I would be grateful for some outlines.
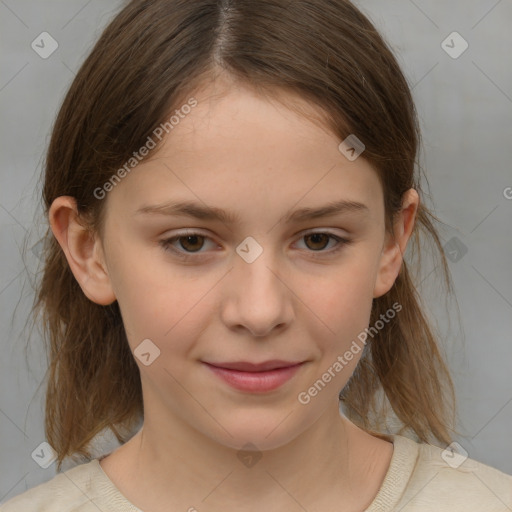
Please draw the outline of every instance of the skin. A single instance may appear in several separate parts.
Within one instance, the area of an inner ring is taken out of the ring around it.
[[[318,511],[360,511],[368,507],[382,484],[393,453],[393,444],[364,432],[339,413],[338,395],[357,365],[361,351],[306,405],[299,403],[297,394],[310,388],[369,324],[372,299],[387,293],[397,278],[420,200],[413,188],[404,195],[403,208],[395,225],[395,242],[384,231],[384,196],[376,172],[362,156],[351,162],[338,151],[339,139],[325,129],[281,104],[222,78],[194,94],[199,104],[174,128],[154,158],[147,157],[105,197],[107,212],[104,236],[89,236],[77,217],[75,200],[67,195],[56,199],[49,210],[50,224],[84,293],[91,300],[104,306],[118,300],[131,350],[149,337],[161,353],[148,367],[136,358],[141,374],[145,414],[144,427],[133,438],[101,461],[101,468],[125,496],[142,510],[156,512],[173,510]],[[271,360],[306,361],[294,377],[275,391],[261,394],[235,391],[200,362]],[[142,206],[159,204],[173,200],[188,200],[239,214],[240,223],[135,213]],[[282,217],[297,208],[321,206],[340,199],[363,202],[370,211],[347,213],[286,225]],[[172,245],[183,253],[199,249],[188,262],[165,250],[159,242],[183,234],[183,228],[191,228],[207,238],[187,244],[187,239],[175,240]],[[263,248],[263,254],[249,264],[234,250],[249,235]],[[236,453],[250,442],[263,457],[250,468],[242,463]],[[305,237],[312,230],[353,240],[331,255],[336,239]],[[318,113],[301,98],[288,95],[286,100]]]

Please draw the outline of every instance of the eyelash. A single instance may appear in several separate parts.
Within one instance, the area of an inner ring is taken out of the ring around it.
[[[195,256],[202,253],[199,251],[192,253],[184,252],[173,247],[172,243],[188,236],[199,236],[204,238],[207,240],[211,240],[210,238],[203,234],[196,232],[187,232],[167,239],[161,240],[160,243],[164,250],[173,253],[185,261],[199,260],[200,256]],[[352,239],[344,238],[327,231],[323,232],[317,231],[304,233],[300,238],[302,239],[310,235],[319,234],[328,235],[330,239],[334,239],[338,242],[334,249],[328,250],[309,251],[314,258],[321,258],[327,256],[331,256],[338,253],[343,247],[352,243]]]

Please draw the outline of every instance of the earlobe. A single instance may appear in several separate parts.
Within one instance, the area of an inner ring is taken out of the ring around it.
[[[374,289],[373,298],[377,298],[387,293],[392,287],[400,271],[402,264],[404,254],[415,224],[417,211],[419,204],[419,196],[416,190],[411,188],[404,195],[402,203],[402,208],[397,217],[394,227],[395,238],[394,239],[387,233],[385,243],[381,255]]]
[[[391,242],[383,248],[374,289],[373,298],[377,298],[387,293],[392,287],[399,273],[402,262],[402,256],[398,242]]]
[[[111,284],[104,259],[101,241],[97,235],[85,227],[80,221],[75,198],[68,196],[60,196],[53,201],[49,213],[49,220],[52,231],[63,251],[73,274],[84,293],[92,301],[100,305],[109,305],[116,300]]]

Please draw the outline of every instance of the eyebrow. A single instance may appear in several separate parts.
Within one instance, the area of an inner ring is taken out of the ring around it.
[[[157,214],[171,216],[186,216],[204,220],[216,220],[223,223],[232,224],[240,223],[241,218],[237,214],[215,207],[209,207],[197,203],[186,201],[143,206],[136,211],[136,215],[143,214]],[[313,219],[333,216],[345,213],[369,213],[369,209],[365,204],[354,201],[340,200],[318,207],[307,207],[298,209],[286,215],[284,219],[285,223],[299,222]]]

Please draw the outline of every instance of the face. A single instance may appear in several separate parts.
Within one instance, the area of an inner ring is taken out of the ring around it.
[[[341,141],[324,129],[277,102],[260,97],[244,87],[226,86],[223,94],[213,97],[209,88],[194,95],[199,104],[175,126],[154,158],[143,160],[107,195],[103,256],[112,290],[119,304],[131,349],[143,357],[135,359],[141,371],[146,422],[180,422],[220,443],[238,449],[250,441],[262,450],[277,447],[300,435],[328,410],[337,410],[338,394],[353,372],[361,354],[354,351],[352,360],[339,360],[368,325],[373,298],[382,294],[390,287],[381,278],[385,244],[383,192],[375,170],[362,157],[350,162],[337,148]],[[280,360],[286,368],[260,374],[212,368],[228,363],[259,363]],[[362,204],[357,208],[343,208],[329,215],[312,212],[343,201]],[[308,391],[327,371],[331,378],[316,393]],[[191,203],[189,208],[177,208],[176,204]],[[204,208],[218,215],[199,214]],[[305,108],[314,108],[295,98]]]

